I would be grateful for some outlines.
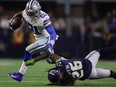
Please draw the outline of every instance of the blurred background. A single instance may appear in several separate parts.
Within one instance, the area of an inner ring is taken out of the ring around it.
[[[59,38],[56,42],[54,49],[56,54],[63,56],[67,58],[83,58],[92,50],[104,47],[115,46],[116,44],[116,0],[37,0],[39,1],[41,6],[42,6],[42,10],[49,14],[50,17],[53,25],[56,31],[59,36]],[[15,58],[15,59],[19,58],[23,58],[25,47],[31,43],[35,40],[33,34],[28,29],[29,27],[25,24],[21,27],[15,31],[10,30],[9,27],[8,22],[13,15],[17,12],[24,10],[25,6],[28,1],[29,0],[0,0],[0,58]],[[116,53],[113,53],[103,56],[102,55],[102,59],[112,60],[116,60]]]

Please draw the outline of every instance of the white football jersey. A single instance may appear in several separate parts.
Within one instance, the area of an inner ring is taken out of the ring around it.
[[[46,31],[45,27],[49,26],[51,23],[50,18],[47,13],[46,13],[42,11],[40,11],[39,17],[31,18],[26,14],[25,9],[23,12],[23,17],[26,22],[27,22],[33,33],[35,37],[35,39],[37,39],[41,37],[43,38],[44,37],[48,37],[49,35],[50,34]]]

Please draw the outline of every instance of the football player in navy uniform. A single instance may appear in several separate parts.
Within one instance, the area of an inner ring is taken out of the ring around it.
[[[96,66],[101,55],[105,55],[111,53],[116,52],[116,47],[106,47],[108,48],[104,48],[96,50],[95,50],[89,53],[85,58],[86,59],[80,60],[76,60],[66,59],[62,59],[58,56],[56,55],[50,58],[54,58],[53,59],[56,63],[56,67],[52,69],[50,69],[48,73],[48,77],[49,81],[50,81],[54,84],[63,85],[74,85],[75,81],[78,80],[93,79],[97,79],[108,78],[112,77],[112,78],[116,79],[116,72],[112,71],[112,70],[100,68],[96,68]]]
[[[57,40],[57,35],[55,31],[53,26],[52,25],[50,18],[48,15],[48,14],[41,10],[41,7],[38,1],[36,0],[30,0],[26,5],[25,9],[22,11],[15,14],[9,22],[10,27],[13,31],[14,30],[16,29],[13,29],[13,25],[14,19],[20,16],[22,16],[22,18],[29,26],[32,31],[34,36],[35,36],[36,41],[28,46],[27,46],[25,50],[24,59],[20,68],[18,72],[9,73],[9,76],[15,80],[20,82],[21,80],[22,82],[23,77],[26,72],[28,68],[25,63],[27,60],[31,60],[32,58],[42,54],[47,52],[54,53],[53,48],[54,45],[56,40]],[[46,58],[47,62],[52,63],[52,61],[48,58]]]
[[[105,47],[107,48],[103,48],[101,49],[95,50],[89,53],[85,58],[85,59],[80,60],[70,59],[66,59],[55,54],[49,54],[49,56],[52,60],[53,61],[55,62],[56,67],[49,70],[48,72],[48,76],[49,82],[50,80],[53,84],[62,85],[74,85],[75,81],[77,80],[94,79],[108,78],[112,77],[112,78],[116,79],[116,72],[115,72],[111,70],[100,68],[96,68],[96,66],[101,55],[105,55],[111,53],[116,52],[116,47]],[[33,65],[35,62],[33,62],[33,60],[38,61],[43,58],[44,60],[45,56],[43,57],[39,57],[35,59],[31,60],[27,61],[26,64],[27,65]],[[46,56],[48,56],[47,54]]]

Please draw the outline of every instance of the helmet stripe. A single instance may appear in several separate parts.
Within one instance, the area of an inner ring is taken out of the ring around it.
[[[36,0],[30,0],[27,4],[25,9],[28,15],[29,16],[33,16],[31,15],[35,16],[36,15],[37,16],[39,11],[41,8],[41,6],[40,6],[38,1]]]
[[[32,5],[34,1],[35,0],[31,0],[29,4],[29,9],[32,9]]]

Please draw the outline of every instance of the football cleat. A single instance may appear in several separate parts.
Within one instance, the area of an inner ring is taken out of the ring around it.
[[[113,76],[114,79],[116,79],[116,71]]]
[[[19,73],[10,73],[8,74],[10,78],[11,78],[17,81],[21,82],[23,77],[23,74],[22,74],[18,72]]]

